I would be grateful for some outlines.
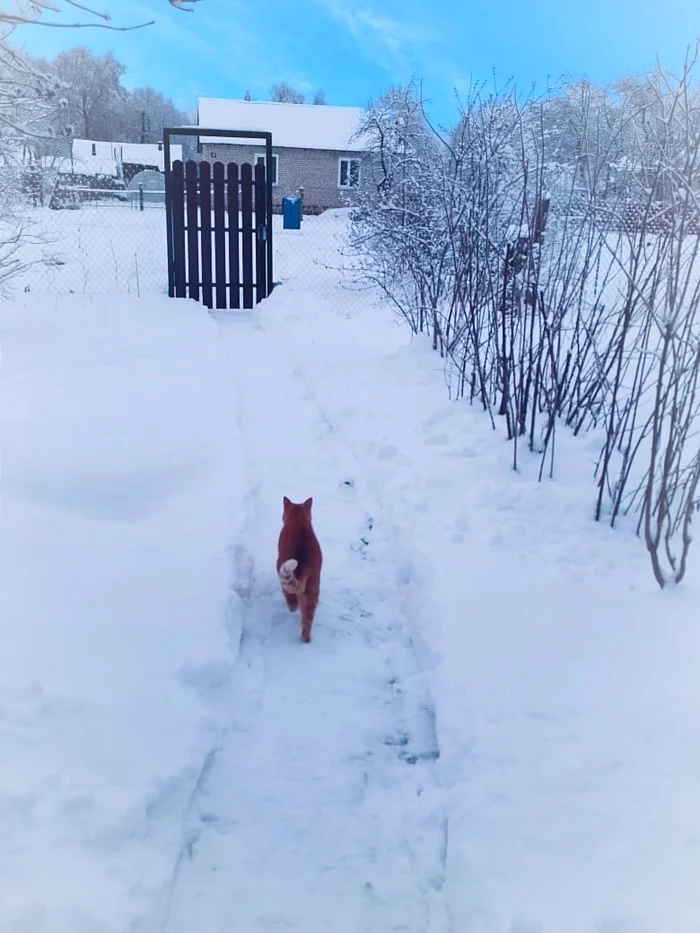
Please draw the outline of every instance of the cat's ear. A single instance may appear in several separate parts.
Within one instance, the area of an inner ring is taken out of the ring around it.
[[[309,497],[304,503],[304,507],[307,512],[311,514],[311,510],[313,502],[313,498]]]
[[[292,504],[288,497],[284,495],[283,500],[283,517],[287,515]]]

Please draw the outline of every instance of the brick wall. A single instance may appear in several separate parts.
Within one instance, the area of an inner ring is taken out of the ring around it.
[[[298,196],[300,187],[304,188],[303,195],[304,212],[312,214],[330,208],[347,206],[347,199],[352,197],[353,189],[340,189],[339,184],[339,158],[358,158],[358,153],[349,153],[307,149],[277,148],[273,146],[273,154],[278,156],[278,184],[273,187],[273,209],[281,211],[281,199],[286,196]],[[244,145],[207,143],[202,146],[202,159],[212,162],[254,162],[255,156],[264,154],[264,145]]]

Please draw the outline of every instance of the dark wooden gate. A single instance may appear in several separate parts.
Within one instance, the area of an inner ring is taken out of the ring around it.
[[[169,136],[165,135],[166,209],[168,244],[168,282],[170,297],[189,297],[203,302],[209,309],[251,309],[271,292],[273,286],[272,267],[272,224],[271,181],[263,164],[181,161],[170,162]],[[239,132],[196,128],[198,136],[218,135],[237,136]],[[240,133],[245,136],[264,137],[267,144],[267,165],[271,164],[271,134]],[[193,127],[180,130],[192,136]],[[163,134],[172,134],[179,131],[166,129]]]

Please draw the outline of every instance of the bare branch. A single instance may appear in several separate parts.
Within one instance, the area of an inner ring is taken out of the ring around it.
[[[89,28],[99,28],[114,31],[126,32],[146,27],[155,24],[155,20],[150,21],[132,26],[115,26],[102,23],[92,23],[80,22],[66,23],[41,20],[34,20],[13,15],[0,14],[0,20],[12,25],[39,25],[44,27],[74,29]]]
[[[56,28],[78,29],[87,28],[100,28],[122,32],[131,31],[155,24],[154,20],[130,26],[119,26],[111,24],[112,17],[110,13],[98,11],[91,6],[76,0],[63,0],[67,5],[104,20],[104,23],[78,22],[64,22],[43,19],[43,11],[60,13],[61,9],[54,0],[33,0],[32,7],[37,11],[33,16],[31,9],[27,12],[23,12],[23,8],[20,4],[15,12],[5,11],[0,11],[0,23],[5,23],[10,26],[35,25]],[[187,12],[193,12],[195,3],[201,0],[169,0],[170,4],[177,9]]]

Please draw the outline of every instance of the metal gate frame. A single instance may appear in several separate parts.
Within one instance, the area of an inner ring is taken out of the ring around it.
[[[267,280],[267,295],[270,295],[274,286],[273,267],[272,179],[269,168],[272,164],[272,132],[199,127],[201,126],[184,126],[182,127],[164,127],[163,132],[167,250],[168,280],[168,295],[175,298],[176,265],[172,210],[172,191],[171,138],[175,136],[186,136],[195,137],[199,140],[203,136],[212,136],[222,138],[254,140],[264,140],[266,157],[265,174],[266,190],[265,221]]]

